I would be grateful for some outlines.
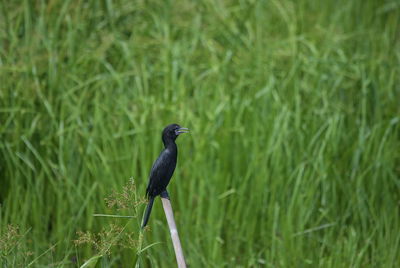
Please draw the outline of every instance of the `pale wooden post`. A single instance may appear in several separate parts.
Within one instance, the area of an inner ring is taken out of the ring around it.
[[[166,197],[161,197],[161,202],[162,200],[163,207],[167,220],[170,231],[171,236],[178,266],[178,268],[186,268],[186,265],[178,233],[174,218],[174,217],[170,200]]]

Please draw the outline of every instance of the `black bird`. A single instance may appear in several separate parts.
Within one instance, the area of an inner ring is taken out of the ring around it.
[[[181,127],[177,124],[173,124],[166,126],[162,133],[162,140],[165,148],[154,163],[151,170],[148,185],[146,189],[146,197],[148,198],[149,202],[146,209],[144,219],[142,224],[142,228],[145,227],[149,219],[155,197],[162,194],[162,197],[168,197],[168,193],[166,192],[166,188],[171,179],[176,166],[177,160],[177,146],[175,142],[176,138],[182,133],[188,133],[188,129]]]

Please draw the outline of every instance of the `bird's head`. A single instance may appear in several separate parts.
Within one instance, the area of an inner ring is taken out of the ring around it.
[[[165,145],[168,140],[172,140],[175,141],[178,136],[183,133],[188,133],[190,129],[182,127],[177,124],[171,124],[164,128],[164,129],[162,133],[162,139]]]

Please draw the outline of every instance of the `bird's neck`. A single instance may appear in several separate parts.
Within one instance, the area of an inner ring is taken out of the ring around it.
[[[164,145],[165,149],[169,149],[170,150],[175,151],[177,150],[177,146],[174,140],[170,139],[165,139],[167,140],[163,140]]]

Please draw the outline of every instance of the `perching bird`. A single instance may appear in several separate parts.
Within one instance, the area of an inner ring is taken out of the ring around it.
[[[161,194],[167,196],[166,188],[172,176],[176,166],[177,160],[177,146],[175,142],[176,138],[182,133],[188,133],[188,129],[181,127],[177,124],[173,124],[166,126],[162,133],[162,140],[165,148],[154,163],[151,170],[148,185],[146,189],[146,195],[149,200],[145,213],[144,219],[142,224],[142,228],[145,227],[149,219],[155,197]]]

